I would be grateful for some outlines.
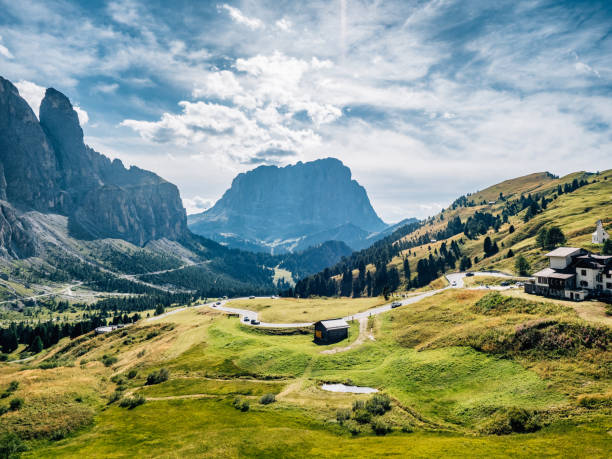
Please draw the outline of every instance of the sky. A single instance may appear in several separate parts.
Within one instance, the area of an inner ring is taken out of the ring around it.
[[[188,214],[203,211],[221,197],[237,174],[261,165],[282,165],[334,156],[351,168],[354,178],[366,188],[374,208],[386,222],[432,215],[459,196],[510,178],[544,170],[561,176],[576,170],[598,171],[612,166],[612,1],[477,0],[325,1],[248,0],[233,2],[124,0],[120,1],[0,0],[0,74],[12,81],[37,113],[45,87],[54,87],[71,98],[84,130],[86,143],[105,155],[155,172],[178,186]]]

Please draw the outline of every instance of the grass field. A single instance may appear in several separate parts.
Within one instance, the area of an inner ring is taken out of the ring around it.
[[[611,333],[609,328],[590,329],[571,306],[506,295],[503,303],[496,303],[490,292],[452,289],[371,319],[374,338],[346,352],[323,355],[321,351],[335,347],[314,345],[311,334],[280,335],[241,325],[239,320],[204,307],[187,309],[151,323],[141,324],[106,335],[63,342],[48,355],[22,365],[5,365],[0,368],[0,392],[13,380],[23,381],[14,395],[24,399],[23,408],[0,416],[0,429],[18,432],[30,446],[24,457],[301,457],[307,454],[322,457],[379,457],[383,456],[444,457],[543,456],[608,457],[612,424],[612,389],[609,371],[612,360],[609,337],[593,348],[581,343],[566,354],[551,353],[543,347],[517,348],[510,345],[517,330],[530,324],[543,324],[536,330],[557,330],[554,324],[565,324],[579,334]],[[375,387],[391,397],[390,410],[373,418],[392,430],[385,435],[375,435],[375,422],[337,421],[337,410],[349,410],[355,400],[367,401],[371,396],[324,392],[319,386],[324,382],[340,382]],[[538,421],[535,433],[487,434],[492,419],[504,419],[511,410],[522,410]],[[119,399],[141,393],[147,402],[130,410],[110,398],[114,391]],[[147,375],[164,368],[169,370],[168,381],[146,386]],[[276,402],[265,406],[258,402],[263,394],[276,394]],[[232,405],[236,397],[251,404],[245,413]],[[353,323],[349,341],[356,339],[358,323]],[[57,362],[58,367],[45,369],[44,362]],[[333,308],[348,307],[339,302],[329,301]],[[117,357],[108,367],[103,362],[110,357]],[[365,307],[360,300],[349,308]]]
[[[239,300],[232,300],[229,306],[246,309],[258,312],[260,321],[275,323],[289,323],[312,322],[326,319],[344,317],[387,303],[383,297],[365,298],[322,298],[297,299],[293,298],[271,298]]]

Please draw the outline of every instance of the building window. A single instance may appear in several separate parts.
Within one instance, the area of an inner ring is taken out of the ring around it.
[[[596,277],[596,281],[598,282],[602,282],[603,280],[602,276],[601,274],[597,274]]]
[[[612,289],[612,283],[608,282],[606,284],[606,288],[608,289]]]
[[[586,281],[580,281],[580,285],[584,287],[588,287],[588,282]]]
[[[584,270],[581,270],[581,274],[582,276],[586,276],[586,270],[582,269]]]

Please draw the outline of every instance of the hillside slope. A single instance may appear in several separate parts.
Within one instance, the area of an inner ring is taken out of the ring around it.
[[[460,197],[434,217],[358,252],[325,272],[302,281],[290,295],[331,294],[367,295],[423,287],[443,273],[460,269],[464,258],[462,269],[514,271],[515,256],[523,255],[530,264],[530,272],[534,272],[546,265],[545,251],[537,244],[536,237],[540,229],[558,225],[568,239],[565,244],[599,252],[602,246],[592,246],[590,236],[594,230],[596,221],[601,219],[608,231],[612,224],[612,170],[595,173],[577,172],[558,178],[548,173],[537,173],[502,182],[486,189]],[[484,246],[487,237],[494,248],[485,254]]]

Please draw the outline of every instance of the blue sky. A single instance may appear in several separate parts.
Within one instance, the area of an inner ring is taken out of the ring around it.
[[[434,0],[430,1],[248,1],[236,2],[172,1],[66,1],[0,0],[0,74],[16,83],[23,96],[36,108],[46,87],[54,87],[68,95],[78,109],[87,143],[104,154],[153,171],[178,185],[189,212],[204,209],[220,197],[236,174],[262,164],[287,164],[330,156],[339,158],[352,169],[354,177],[365,186],[376,211],[387,221],[431,215],[458,196],[514,176],[545,170],[561,175],[577,170],[596,170],[612,168],[612,2]]]

